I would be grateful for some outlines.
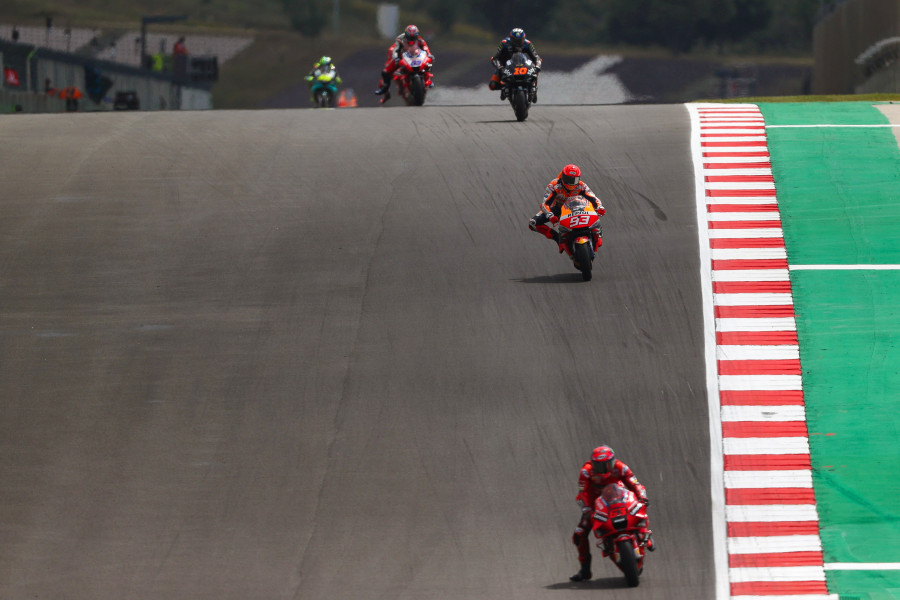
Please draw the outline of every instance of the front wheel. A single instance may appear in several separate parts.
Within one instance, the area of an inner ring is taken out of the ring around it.
[[[573,253],[573,257],[575,265],[581,272],[584,281],[590,281],[592,277],[592,263],[590,253],[590,249],[586,243],[574,244]]]
[[[323,90],[317,94],[317,107],[322,108],[330,108],[332,105],[332,96],[327,90]]]
[[[627,584],[631,587],[637,587],[639,584],[639,572],[633,544],[631,540],[625,540],[617,541],[617,545],[619,556],[619,565],[625,576]]]
[[[416,106],[421,106],[424,104],[425,96],[425,88],[424,81],[421,75],[415,74],[410,77],[410,91],[412,98],[412,104]]]
[[[528,115],[528,100],[525,91],[520,88],[514,90],[513,94],[512,103],[515,114],[518,121],[524,121]]]

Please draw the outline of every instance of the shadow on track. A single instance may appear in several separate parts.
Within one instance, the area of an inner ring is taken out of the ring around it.
[[[623,577],[616,577],[597,578],[584,582],[578,582],[566,581],[545,586],[546,590],[576,590],[589,591],[602,590],[623,589],[629,587]]]
[[[576,273],[571,273],[551,275],[546,275],[527,278],[515,279],[510,280],[520,283],[532,284],[535,283],[554,283],[558,284],[583,283],[588,283],[583,280],[580,272],[574,272]]]

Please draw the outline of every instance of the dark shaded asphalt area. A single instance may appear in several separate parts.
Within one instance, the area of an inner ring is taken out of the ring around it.
[[[487,107],[114,113],[9,116],[0,119],[0,133],[10,149],[0,167],[0,369],[0,598],[64,598],[70,600],[394,598],[423,599],[693,599],[713,597],[708,436],[696,225],[687,110],[682,106],[540,107],[522,124],[503,105]],[[567,580],[577,567],[570,536],[579,514],[574,501],[579,466],[599,442],[611,444],[651,491],[651,519],[660,550],[649,557],[639,590],[629,589],[612,565],[596,556],[594,581],[577,586]],[[604,243],[592,282],[585,283],[552,243],[526,229],[546,182],[567,162],[576,162],[608,206]]]

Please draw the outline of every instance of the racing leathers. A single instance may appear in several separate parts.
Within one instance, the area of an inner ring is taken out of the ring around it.
[[[576,581],[590,579],[591,575],[590,568],[591,563],[590,542],[589,535],[592,529],[592,519],[597,499],[607,484],[620,482],[633,492],[641,502],[648,504],[646,489],[637,479],[631,469],[622,460],[615,460],[614,466],[608,473],[595,473],[591,460],[586,462],[581,469],[578,482],[578,492],[576,500],[582,512],[581,518],[573,533],[572,540],[578,551],[578,559],[582,569],[572,578]]]
[[[489,83],[489,89],[494,90],[501,89],[501,100],[505,99],[503,96],[500,73],[501,68],[512,55],[516,52],[522,52],[533,61],[538,72],[541,70],[542,60],[537,53],[533,44],[526,38],[521,48],[514,47],[510,37],[507,37],[500,41],[497,52],[492,56],[491,61],[495,69],[493,74]],[[538,84],[535,80],[535,90],[531,102],[537,103],[536,89]]]
[[[418,36],[415,40],[411,42],[406,39],[406,33],[399,34],[388,50],[388,57],[383,67],[381,75],[382,82],[375,93],[382,96],[382,103],[386,101],[390,98],[390,85],[393,74],[400,65],[401,57],[402,53],[409,47],[416,45],[426,52],[433,62],[434,58],[427,43],[422,36]],[[426,86],[433,87],[433,82],[430,76],[430,73],[426,73]]]
[[[558,219],[561,213],[561,208],[570,197],[581,195],[590,202],[599,215],[604,215],[606,211],[600,199],[596,196],[585,182],[580,181],[571,188],[563,185],[558,177],[550,182],[545,191],[540,211],[529,221],[529,228],[555,241],[559,244],[560,240],[557,231],[547,224],[553,219]],[[559,249],[561,254],[564,250],[564,246],[560,244]],[[602,246],[602,237],[599,242]]]
[[[326,86],[331,90],[332,95],[336,95],[338,87],[342,84],[342,80],[337,71],[336,67],[331,62],[323,63],[319,61],[304,79],[310,88],[311,95],[310,99],[313,103],[315,100],[313,93],[317,78],[321,75],[333,71],[336,77]]]

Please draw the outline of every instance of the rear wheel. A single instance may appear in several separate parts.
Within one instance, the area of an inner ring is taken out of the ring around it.
[[[521,89],[516,89],[513,93],[512,103],[515,114],[518,121],[524,121],[528,115],[528,102],[525,91]]]
[[[587,244],[574,244],[573,252],[575,265],[581,272],[584,281],[590,281],[592,277],[592,265],[590,253],[590,250]]]
[[[412,104],[416,106],[421,106],[424,104],[425,94],[425,90],[424,81],[421,75],[415,74],[410,77],[410,91],[413,100]]]
[[[639,573],[633,545],[630,540],[620,540],[617,544],[620,560],[619,565],[625,576],[627,582],[629,586],[634,587],[638,586],[639,582]]]

